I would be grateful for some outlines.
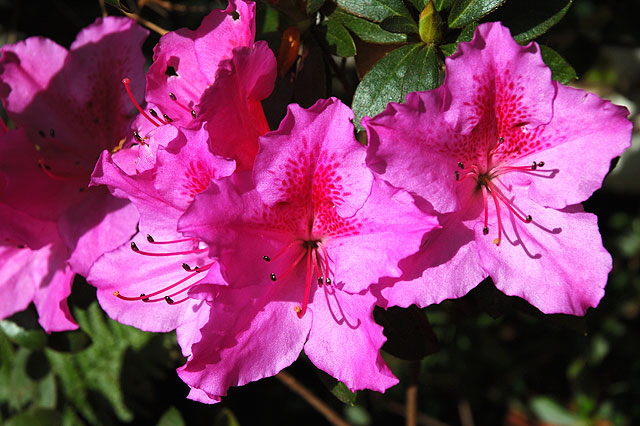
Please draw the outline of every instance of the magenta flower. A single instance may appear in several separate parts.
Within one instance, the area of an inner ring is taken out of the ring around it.
[[[220,276],[218,264],[209,257],[207,246],[194,238],[186,237],[177,231],[178,220],[193,200],[194,196],[207,188],[211,180],[230,175],[235,170],[235,162],[212,155],[208,143],[208,133],[203,130],[179,129],[173,126],[163,126],[150,133],[150,141],[159,146],[153,168],[129,175],[121,168],[118,159],[122,152],[112,155],[107,152],[103,154],[94,171],[92,184],[106,184],[115,196],[129,199],[140,213],[139,232],[133,239],[98,259],[90,270],[88,281],[98,288],[98,300],[105,311],[115,320],[148,331],[169,331],[191,322],[200,315],[201,301],[187,298],[187,289],[205,279],[209,282],[225,283]],[[198,330],[186,328],[192,333]]]
[[[537,43],[521,46],[512,39],[508,29],[496,22],[479,26],[471,42],[460,44],[459,51],[447,59],[445,83],[436,90],[408,94],[406,104],[391,104],[378,117],[362,119],[371,143],[368,161],[381,177],[425,200],[439,217],[442,228],[431,234],[420,254],[407,263],[403,280],[383,290],[383,294],[403,306],[416,303],[422,306],[461,296],[489,275],[504,293],[522,297],[545,313],[582,314],[602,298],[612,258],[602,246],[595,216],[584,212],[579,204],[600,186],[612,159],[629,146],[631,123],[626,119],[627,111],[584,91],[567,87],[551,80],[551,72],[542,61]]]
[[[119,83],[125,74],[141,83],[144,63],[140,48],[147,32],[127,18],[103,18],[81,31],[69,51],[49,40],[37,37],[2,47],[0,62],[0,92],[6,111],[23,133],[8,132],[13,136],[3,139],[0,170],[4,176],[0,204],[24,216],[22,227],[34,229],[22,234],[23,238],[5,236],[8,231],[2,226],[3,238],[38,252],[37,257],[22,270],[34,284],[33,301],[52,299],[50,292],[56,290],[56,303],[50,305],[61,312],[62,322],[50,323],[41,315],[40,322],[47,331],[75,328],[69,317],[64,300],[70,291],[73,273],[86,274],[93,261],[105,251],[112,250],[130,237],[137,221],[137,211],[128,202],[111,197],[105,188],[86,188],[96,159],[102,150],[117,149],[127,133],[131,121],[129,100]],[[3,259],[0,269],[0,280],[8,286],[14,285],[16,271]],[[41,222],[46,222],[46,232],[40,233],[36,230]],[[1,220],[15,220],[16,216]],[[22,252],[22,259],[30,256]]]
[[[257,151],[257,137],[270,130],[260,102],[273,91],[276,73],[275,57],[264,41],[255,42],[255,3],[242,0],[231,0],[226,10],[215,10],[205,17],[197,30],[182,29],[165,34],[154,49],[154,61],[147,74],[147,111],[142,110],[136,124],[138,139],[145,136],[152,128],[170,123],[179,127],[198,128],[203,126],[210,134],[210,143],[214,153],[235,159],[240,170],[250,169]]]
[[[399,260],[418,251],[423,234],[435,227],[435,221],[417,208],[409,194],[374,178],[365,164],[366,149],[353,138],[352,111],[336,99],[319,101],[307,111],[293,104],[278,130],[262,137],[253,173],[241,172],[215,182],[199,195],[180,222],[180,230],[209,244],[211,256],[218,258],[228,286],[202,285],[192,288],[189,295],[207,300],[211,305],[211,318],[201,330],[202,338],[192,346],[193,355],[179,371],[181,378],[193,388],[190,397],[206,402],[216,402],[230,387],[275,374],[296,360],[302,348],[315,365],[342,381],[352,390],[367,388],[383,391],[397,382],[378,352],[385,340],[381,327],[373,321],[372,312],[376,299],[366,290],[384,276],[400,276]]]

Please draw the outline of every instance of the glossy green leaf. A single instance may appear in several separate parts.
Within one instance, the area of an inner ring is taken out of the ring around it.
[[[125,12],[131,13],[135,12],[137,8],[136,6],[136,2],[132,0],[104,0],[106,4],[110,5]]]
[[[422,10],[425,8],[428,2],[428,0],[409,0],[411,4],[415,7],[416,11],[420,12]]]
[[[510,29],[515,40],[522,43],[529,41],[545,33],[564,16],[572,4],[572,0],[541,0],[534,2],[526,0],[511,0],[503,5],[495,14],[495,20],[500,21]]]
[[[552,72],[552,78],[557,81],[563,84],[567,84],[578,78],[576,73],[572,66],[565,61],[556,51],[546,46],[540,46],[542,58],[544,61],[550,68]]]
[[[397,34],[386,31],[377,24],[344,12],[337,8],[330,16],[329,19],[334,19],[341,23],[361,39],[366,42],[382,44],[389,44],[405,42],[408,37],[404,34]]]
[[[306,11],[308,15],[311,15],[318,11],[323,5],[325,2],[325,0],[307,0],[306,3]]]
[[[505,0],[456,0],[451,9],[448,20],[449,26],[453,28],[461,28],[474,21],[476,21],[499,7]]]
[[[433,0],[433,3],[437,11],[441,11],[450,8],[453,0]]]
[[[416,43],[401,47],[389,53],[373,66],[360,83],[355,93],[352,106],[356,116],[356,122],[359,127],[359,120],[364,116],[374,116],[383,110],[389,102],[403,102],[407,93],[412,91],[433,89],[440,84],[440,65],[433,47],[427,46],[421,43]]]
[[[14,416],[7,420],[4,426],[62,426],[62,415],[57,411],[50,409],[34,409],[32,410],[26,411]]]
[[[159,420],[156,426],[185,426],[185,422],[180,413],[176,408],[172,406],[165,412]]]
[[[411,17],[410,13],[407,9],[402,0],[337,0],[337,5],[351,14],[377,22],[381,22],[385,19],[391,16],[400,16]]]
[[[356,48],[355,43],[350,33],[342,23],[335,19],[328,19],[323,22],[327,30],[326,39],[329,45],[335,50],[334,53],[339,56],[344,57],[354,56],[356,53]]]
[[[402,16],[392,16],[385,19],[380,25],[381,28],[392,33],[409,34],[411,33],[416,34],[418,33],[418,27],[413,19]]]
[[[30,329],[12,320],[2,320],[0,323],[0,330],[14,343],[30,349],[42,349],[46,344],[47,337],[45,332],[41,329]]]

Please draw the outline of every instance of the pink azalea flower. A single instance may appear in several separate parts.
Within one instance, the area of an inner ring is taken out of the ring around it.
[[[208,144],[209,136],[205,130],[179,129],[173,126],[162,126],[149,135],[158,147],[154,168],[130,175],[121,168],[117,158],[121,152],[112,155],[107,152],[103,154],[94,171],[92,183],[107,185],[114,195],[131,200],[140,214],[139,232],[132,240],[99,258],[90,270],[88,281],[98,288],[98,300],[105,311],[115,320],[148,331],[170,331],[199,317],[201,301],[187,298],[187,289],[205,279],[211,282],[224,283],[219,273],[219,265],[209,257],[206,245],[193,238],[186,237],[177,231],[177,221],[191,203],[195,195],[207,188],[211,180],[230,175],[235,169],[234,161],[212,155]]]
[[[15,133],[3,142],[0,169],[4,175],[4,187],[0,197],[0,205],[26,216],[23,227],[37,229],[38,223],[47,222],[45,233],[27,232],[20,238],[4,237],[34,250],[41,250],[23,270],[35,289],[24,293],[32,293],[34,301],[56,299],[51,308],[60,311],[63,321],[52,324],[40,316],[41,325],[48,331],[75,328],[69,317],[64,300],[70,291],[74,273],[86,274],[94,260],[105,251],[112,250],[128,239],[135,228],[138,213],[128,202],[111,197],[105,188],[86,188],[96,159],[102,150],[117,149],[127,133],[131,121],[129,100],[120,83],[124,74],[142,82],[144,59],[139,48],[148,33],[127,18],[103,18],[81,31],[69,51],[45,38],[34,37],[15,44],[2,46],[0,62],[0,94],[7,112],[23,133]],[[16,276],[13,267],[3,260],[0,270],[0,281],[9,283]],[[21,259],[30,258],[23,251]]]
[[[212,150],[217,154],[233,158],[241,170],[250,169],[257,151],[257,138],[269,130],[261,103],[273,90],[276,73],[275,57],[264,41],[255,42],[255,3],[242,0],[231,0],[225,10],[215,10],[205,17],[199,27],[194,31],[185,28],[165,34],[154,49],[154,61],[147,74],[147,111],[140,109],[141,114],[136,123],[136,136],[140,141],[153,128],[170,123],[179,127],[196,128],[203,127],[209,131]]]
[[[432,233],[419,255],[406,265],[403,280],[383,290],[383,295],[404,307],[414,303],[424,306],[463,295],[488,275],[504,293],[522,297],[545,313],[582,314],[602,298],[612,258],[602,246],[595,216],[584,212],[580,204],[600,186],[613,158],[630,145],[631,123],[626,119],[627,111],[584,91],[564,86],[551,80],[551,72],[542,61],[537,43],[519,46],[499,22],[480,25],[470,43],[460,43],[459,51],[446,60],[446,82],[436,90],[408,94],[406,104],[391,104],[378,117],[362,119],[371,143],[368,162],[383,178],[425,200],[439,217],[442,228]]]
[[[365,164],[366,149],[353,138],[352,111],[336,99],[319,101],[307,111],[293,104],[278,130],[262,137],[253,172],[241,172],[215,182],[205,191],[198,195],[180,223],[181,232],[201,239],[209,245],[211,256],[218,258],[228,286],[204,285],[193,287],[189,295],[207,300],[211,304],[210,319],[200,331],[203,338],[192,346],[193,357],[178,371],[181,378],[193,388],[189,398],[215,403],[230,387],[275,374],[295,360],[303,348],[313,364],[343,381],[351,390],[367,388],[383,391],[397,382],[378,352],[385,340],[381,327],[373,321],[372,312],[376,298],[367,291],[371,284],[386,276],[400,276],[399,260],[418,251],[423,234],[435,227],[435,220],[418,210],[409,194],[374,178]]]

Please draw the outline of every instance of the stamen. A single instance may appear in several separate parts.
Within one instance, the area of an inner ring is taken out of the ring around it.
[[[169,92],[169,96],[171,99],[173,101],[181,108],[187,112],[191,114],[194,119],[196,118],[196,114],[195,111],[185,105],[177,100],[177,98],[175,94],[171,92]],[[165,119],[169,118],[165,116]]]
[[[83,175],[64,175],[54,174],[50,166],[46,164],[44,159],[40,158],[38,161],[39,168],[50,178],[54,180],[61,181],[68,181],[76,179],[80,179],[84,177]]]
[[[124,78],[123,77],[122,82],[125,86],[128,95],[135,107],[146,119],[157,127],[160,127],[160,124],[159,124],[155,121],[143,110],[134,97],[130,88],[130,79],[128,78]]]
[[[199,241],[195,238],[189,237],[187,238],[175,240],[167,241],[155,241],[155,240],[150,234],[146,234],[146,238],[149,243],[161,245],[164,244],[170,244],[186,242],[193,241]]]
[[[489,181],[486,182],[492,194],[494,193],[500,200],[504,202],[508,209],[520,220],[525,223],[529,223],[532,221],[532,217],[529,215],[524,215],[513,207],[511,201],[504,196],[498,188],[493,184]]]
[[[315,269],[315,263],[311,261],[311,254],[312,248],[308,247],[306,251],[307,258],[306,267],[306,272],[305,287],[302,306],[300,309],[295,309],[298,317],[302,318],[306,312],[310,295],[311,283],[312,276]]]

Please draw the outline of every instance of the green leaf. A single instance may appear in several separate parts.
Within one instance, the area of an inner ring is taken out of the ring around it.
[[[185,426],[185,422],[180,413],[176,408],[172,406],[165,412],[159,420],[156,426]]]
[[[392,16],[385,19],[380,25],[380,27],[387,31],[394,33],[408,34],[411,33],[418,34],[418,27],[416,23],[412,19],[402,16]]]
[[[345,26],[361,39],[366,42],[382,44],[389,44],[405,42],[408,37],[404,34],[397,34],[386,31],[377,24],[344,12],[337,8],[329,17],[330,19],[334,19],[341,23]]]
[[[385,19],[391,16],[404,16],[409,18],[412,16],[401,0],[337,0],[337,5],[351,14],[377,22],[381,22]]]
[[[476,29],[478,25],[477,21],[472,23],[466,26],[461,32],[454,43],[445,44],[440,46],[441,51],[447,56],[451,55],[457,51],[458,45],[461,42],[467,42],[471,40]]]
[[[353,392],[349,390],[347,386],[330,375],[321,370],[316,369],[316,372],[321,381],[326,387],[337,399],[346,404],[350,406],[354,406],[357,398],[357,392]]]
[[[47,338],[45,332],[41,329],[30,329],[18,324],[12,320],[2,320],[0,323],[0,330],[14,343],[23,347],[35,350],[45,348]]]
[[[450,8],[453,0],[433,0],[433,3],[437,11],[441,11]]]
[[[326,0],[307,0],[306,9],[307,15],[311,15],[318,11],[323,5],[325,1]]]
[[[431,46],[427,46],[421,43],[415,43],[398,48],[390,52],[373,66],[357,87],[352,104],[356,117],[356,125],[359,126],[360,119],[365,115],[374,116],[383,110],[389,102],[403,102],[407,93],[414,91],[432,89],[440,85],[440,64],[435,53],[435,49]]]
[[[428,0],[409,0],[411,4],[415,7],[415,9],[419,12],[425,8],[428,2]]]
[[[327,30],[326,39],[329,45],[335,48],[335,54],[342,57],[354,56],[356,53],[356,48],[355,43],[350,33],[342,23],[335,19],[328,19],[323,22]]]
[[[563,84],[567,84],[578,78],[576,73],[572,66],[567,63],[556,51],[546,46],[540,46],[541,50],[542,59],[552,71],[552,78],[557,81]]]
[[[390,354],[405,360],[419,360],[430,354],[437,352],[439,348],[436,337],[425,313],[414,305],[407,308],[392,307],[386,310],[378,307],[374,308],[374,320],[385,328],[383,332],[387,339],[382,348],[384,350]]]
[[[223,408],[220,412],[216,417],[214,421],[213,426],[240,426],[240,424],[236,417],[231,410],[227,408]]]
[[[453,5],[450,12],[448,20],[449,26],[452,28],[460,28],[474,21],[476,21],[488,14],[500,6],[505,0],[457,0]]]
[[[530,403],[530,407],[537,417],[544,422],[558,426],[574,426],[579,424],[579,418],[565,408],[549,397],[542,396],[533,398]]]
[[[62,426],[62,415],[57,411],[50,409],[34,409],[32,410],[26,411],[19,414],[8,419],[4,426]]]
[[[105,3],[128,13],[133,13],[135,12],[137,8],[136,6],[136,2],[132,0],[105,0]]]
[[[521,43],[529,41],[545,33],[564,16],[572,4],[572,0],[539,0],[535,2],[528,0],[510,0],[495,13],[495,20],[500,21],[510,29],[515,40]]]

